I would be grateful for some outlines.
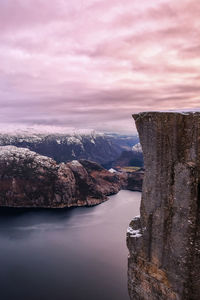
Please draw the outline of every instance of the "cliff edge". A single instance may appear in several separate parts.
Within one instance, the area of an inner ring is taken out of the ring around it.
[[[145,112],[133,115],[139,134],[144,156],[145,173],[143,186],[140,216],[132,220],[127,232],[127,245],[129,250],[128,269],[128,285],[130,298],[135,300],[139,299],[186,300],[197,300],[200,296],[200,278],[199,274],[200,266],[200,147],[200,113]]]

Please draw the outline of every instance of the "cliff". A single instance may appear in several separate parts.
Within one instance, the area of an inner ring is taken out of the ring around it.
[[[52,208],[91,205],[95,205],[107,200],[107,196],[117,193],[121,187],[120,179],[116,174],[112,174],[96,163],[83,160],[79,161],[75,160],[71,162],[58,164],[51,158],[43,156],[24,148],[18,148],[14,146],[5,146],[0,148],[0,206],[19,207],[50,207]]]
[[[121,184],[121,188],[126,190],[137,191],[142,191],[142,185],[144,176],[144,172],[141,168],[140,170],[133,172],[126,172],[118,173],[118,175],[120,178]]]
[[[17,207],[40,207],[59,208],[63,207],[95,205],[107,200],[109,195],[116,194],[121,188],[133,190],[141,190],[142,182],[142,174],[128,174],[112,173],[108,171],[95,162],[88,161],[83,159],[78,161],[74,160],[70,162],[58,164],[51,158],[44,156],[25,148],[20,148],[13,146],[2,146],[0,149],[0,206]]]
[[[199,274],[200,264],[200,198],[199,194],[200,180],[200,113],[147,112],[133,115],[139,134],[144,156],[145,173],[143,186],[140,216],[132,220],[127,232],[127,243],[129,251],[128,268],[128,285],[130,298],[135,300],[139,299],[186,300],[198,300],[200,296],[200,278]]]

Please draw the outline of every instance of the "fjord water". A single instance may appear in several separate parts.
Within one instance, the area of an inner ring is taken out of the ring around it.
[[[117,195],[111,196],[108,201],[97,206],[88,208],[79,208],[56,210],[34,210],[0,209],[0,300],[6,300],[85,300],[128,300],[127,281],[127,260],[128,252],[126,246],[126,230],[131,219],[139,214],[140,192],[120,191]]]

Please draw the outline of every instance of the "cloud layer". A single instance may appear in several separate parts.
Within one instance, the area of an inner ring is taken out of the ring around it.
[[[174,1],[170,0],[108,0],[56,0],[52,1],[42,0],[1,0],[0,5],[0,100],[1,107],[0,114],[1,123],[7,124],[48,125],[84,128],[93,128],[98,130],[131,132],[133,128],[132,113],[145,110],[178,109],[199,109],[200,75],[200,2],[195,0]]]

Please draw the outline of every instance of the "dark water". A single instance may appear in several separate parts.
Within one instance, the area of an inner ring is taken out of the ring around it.
[[[6,300],[91,300],[128,300],[127,285],[127,265],[126,232],[129,222],[134,216],[139,214],[140,192],[121,191],[117,195],[110,197],[110,200],[98,206],[90,208],[79,208],[60,210],[31,210],[27,211],[15,210],[0,210],[0,300]]]

